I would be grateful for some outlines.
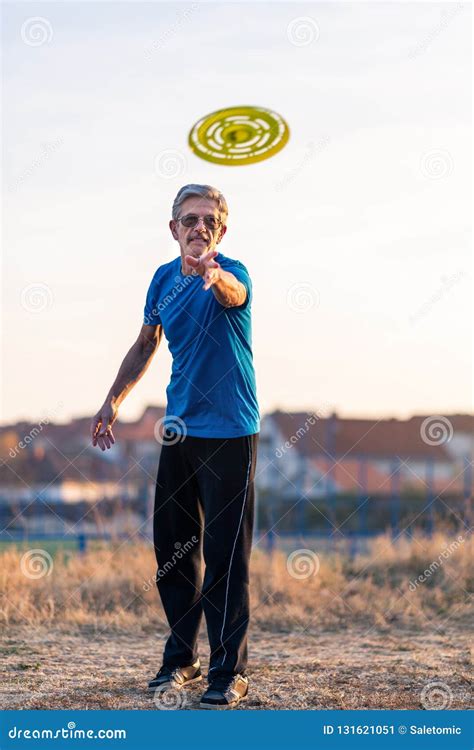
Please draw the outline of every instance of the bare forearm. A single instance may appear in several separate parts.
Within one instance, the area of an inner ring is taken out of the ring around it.
[[[211,288],[216,298],[223,306],[228,307],[238,306],[244,303],[246,298],[247,292],[245,286],[231,273],[219,268],[218,275],[218,279],[212,284]]]
[[[141,346],[135,342],[123,360],[116,378],[106,398],[106,402],[111,403],[118,407],[146,371],[154,355],[154,348]]]

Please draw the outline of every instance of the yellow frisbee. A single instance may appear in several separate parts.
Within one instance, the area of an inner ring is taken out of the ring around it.
[[[284,119],[277,113],[265,108],[249,106],[237,106],[216,111],[200,119],[193,127],[189,134],[189,144],[194,153],[201,158],[214,163],[229,166],[248,165],[272,157],[285,146],[289,138],[289,128]]]

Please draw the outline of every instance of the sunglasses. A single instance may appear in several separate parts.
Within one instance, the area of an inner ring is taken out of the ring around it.
[[[181,222],[183,226],[190,228],[195,227],[198,223],[199,219],[202,218],[206,227],[209,229],[214,231],[218,229],[221,224],[221,220],[211,215],[207,215],[202,217],[194,214],[188,214],[184,216],[177,219],[177,221]]]

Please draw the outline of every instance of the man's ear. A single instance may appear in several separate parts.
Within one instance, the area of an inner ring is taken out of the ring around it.
[[[174,239],[177,240],[178,240],[178,235],[176,229],[176,223],[174,220],[170,220],[169,225],[170,230]]]
[[[221,228],[218,240],[217,240],[216,244],[219,244],[221,241],[227,230],[227,226],[225,225],[224,224]]]

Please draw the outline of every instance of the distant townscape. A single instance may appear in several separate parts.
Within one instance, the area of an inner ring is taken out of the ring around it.
[[[474,414],[420,415],[405,419],[357,419],[340,417],[336,413],[321,416],[319,412],[275,412],[263,415],[256,478],[258,505],[257,528],[274,534],[319,532],[334,535],[366,534],[416,523],[428,530],[436,522],[458,527],[470,521],[473,488]],[[44,420],[34,424],[23,422],[0,427],[0,539],[9,541],[26,535],[49,534],[82,535],[122,535],[128,533],[150,535],[155,480],[161,446],[163,407],[150,405],[136,422],[116,422],[113,428],[117,443],[105,453],[91,445],[89,416],[62,425]]]

